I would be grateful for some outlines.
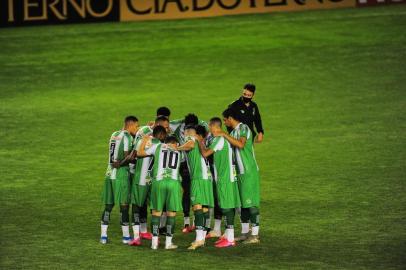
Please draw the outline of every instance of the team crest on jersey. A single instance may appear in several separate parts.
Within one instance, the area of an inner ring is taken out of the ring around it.
[[[246,202],[247,204],[251,204],[252,203],[251,199],[247,199]]]

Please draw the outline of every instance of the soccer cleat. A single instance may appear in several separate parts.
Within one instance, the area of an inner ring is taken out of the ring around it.
[[[221,232],[217,232],[213,230],[212,230],[206,235],[206,239],[214,238],[218,238],[221,237]]]
[[[225,239],[225,240],[215,245],[215,247],[220,248],[232,247],[236,246],[236,242],[235,241],[231,242]]]
[[[238,241],[243,241],[247,240],[249,236],[248,233],[242,233],[239,238],[238,236],[235,240]]]
[[[225,234],[224,233],[221,237],[220,235],[220,238],[214,243],[217,244],[227,239]]]
[[[259,236],[255,235],[257,236],[250,235],[252,236],[250,236],[245,240],[241,243],[246,244],[259,244],[260,242]]]
[[[167,246],[165,246],[166,251],[167,250],[176,249],[179,247],[177,245],[171,244]]]
[[[108,240],[108,237],[106,236],[102,236],[100,239],[100,243],[103,244],[107,244]]]
[[[148,232],[144,232],[146,233],[140,233],[140,238],[142,239],[151,240],[152,238],[152,233]]]
[[[130,237],[123,237],[122,239],[122,243],[125,244],[129,244],[129,242],[133,239]]]
[[[141,238],[139,237],[137,238],[136,238],[132,240],[128,243],[128,245],[133,246],[140,246],[141,244]]]
[[[183,233],[190,233],[194,231],[195,230],[195,226],[185,225],[185,226],[182,230]]]
[[[203,247],[205,245],[205,241],[203,240],[199,241],[196,241],[192,242],[190,248],[189,246],[188,250],[195,250],[200,247]]]

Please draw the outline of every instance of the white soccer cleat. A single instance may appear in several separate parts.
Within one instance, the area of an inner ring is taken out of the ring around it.
[[[164,249],[169,250],[176,249],[179,247],[177,245],[171,244],[164,247],[166,248]]]

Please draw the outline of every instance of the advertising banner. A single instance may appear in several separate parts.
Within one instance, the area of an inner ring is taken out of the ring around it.
[[[40,25],[49,24],[60,24],[71,23],[92,22],[119,21],[119,1],[121,0],[0,0],[0,26]]]
[[[121,21],[154,20],[205,17],[239,14],[260,13],[267,13],[277,11],[294,11],[314,9],[326,9],[348,7],[356,7],[355,0],[120,0],[121,17]]]

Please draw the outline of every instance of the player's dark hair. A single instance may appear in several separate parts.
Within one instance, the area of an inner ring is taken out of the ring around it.
[[[124,123],[127,124],[130,122],[138,122],[138,121],[137,117],[133,116],[128,116],[124,119]]]
[[[214,117],[210,119],[209,123],[212,124],[216,123],[219,124],[220,128],[222,126],[222,122],[220,118],[218,117]]]
[[[200,135],[204,138],[206,137],[207,133],[207,131],[205,127],[201,125],[197,125],[196,128],[196,134]]]
[[[256,87],[255,85],[251,83],[248,83],[244,85],[244,89],[245,89],[253,93],[255,93]]]
[[[162,106],[164,107],[159,107],[157,110],[156,115],[159,116],[166,116],[168,119],[171,113],[169,108]]]
[[[158,116],[155,120],[155,123],[166,121],[169,121],[168,117],[162,115]]]
[[[171,135],[171,136],[166,137],[165,139],[165,143],[178,143],[178,141],[176,137]]]
[[[196,126],[194,125],[186,125],[185,128],[185,130],[194,129],[196,132]]]
[[[153,137],[157,138],[160,134],[167,136],[165,135],[167,134],[165,128],[161,126],[156,126],[155,128],[154,126],[153,133]]]
[[[198,118],[195,114],[189,113],[191,114],[186,115],[184,119],[185,126],[186,125],[197,125],[198,123]]]
[[[240,112],[231,107],[229,108],[227,108],[222,114],[224,118],[228,118],[231,117],[238,121],[241,121],[241,117]]]

